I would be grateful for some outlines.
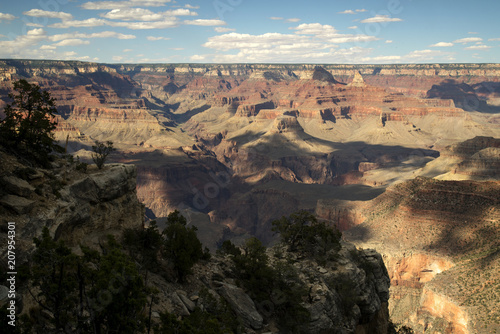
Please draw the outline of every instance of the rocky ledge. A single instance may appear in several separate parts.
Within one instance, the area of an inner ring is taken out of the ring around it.
[[[0,170],[0,213],[1,224],[11,221],[16,223],[16,237],[23,249],[29,251],[32,247],[31,241],[35,237],[39,237],[43,228],[48,227],[52,235],[63,239],[70,245],[75,246],[79,244],[95,245],[103,235],[110,234],[118,235],[126,228],[139,227],[143,219],[144,207],[138,200],[136,194],[136,167],[132,165],[117,164],[107,165],[100,171],[95,166],[71,162],[61,159],[54,162],[51,169],[26,167],[11,156],[0,152],[2,163]]]

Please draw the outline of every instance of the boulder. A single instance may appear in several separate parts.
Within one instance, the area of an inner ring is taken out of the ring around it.
[[[186,292],[181,290],[176,291],[176,292],[180,299],[184,304],[189,311],[192,312],[195,310],[195,303],[188,298]]]
[[[0,204],[1,204],[13,210],[18,214],[25,214],[30,212],[33,208],[35,204],[35,201],[14,195],[6,195],[0,200]]]
[[[226,300],[238,316],[243,321],[244,325],[249,326],[257,330],[262,328],[263,323],[263,319],[261,315],[257,312],[254,302],[252,300],[242,289],[230,284],[224,283],[218,290],[219,294]]]
[[[36,189],[26,181],[22,179],[12,176],[4,176],[1,181],[1,183],[6,191],[8,193],[19,196],[23,197],[27,197]]]

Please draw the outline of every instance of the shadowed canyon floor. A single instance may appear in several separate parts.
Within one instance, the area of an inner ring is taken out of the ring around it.
[[[269,222],[298,209],[309,210],[343,230],[346,238],[361,247],[374,248],[383,254],[391,279],[390,312],[395,321],[408,323],[419,333],[494,333],[500,324],[498,264],[500,145],[500,106],[500,66],[495,64],[401,65],[366,66],[328,65],[317,67],[310,65],[110,65],[74,62],[0,60],[0,95],[4,105],[13,80],[24,77],[39,84],[56,98],[59,112],[56,138],[74,155],[89,163],[94,140],[111,140],[119,150],[111,155],[111,161],[137,165],[137,195],[146,206],[146,217],[160,221],[173,209],[180,209],[190,223],[198,226],[200,239],[213,250],[227,238],[237,243],[253,234],[267,244],[276,241]]]

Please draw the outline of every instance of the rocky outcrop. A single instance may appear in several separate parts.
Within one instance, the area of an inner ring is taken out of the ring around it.
[[[356,249],[352,244],[344,243],[338,255],[320,265],[315,261],[295,253],[287,253],[285,247],[279,246],[266,250],[272,264],[284,261],[274,256],[278,249],[293,261],[293,267],[304,290],[309,292],[300,304],[310,313],[310,321],[300,324],[300,333],[360,333],[387,334],[389,320],[388,315],[389,277],[381,256],[377,251]],[[193,268],[193,275],[188,278],[189,284],[177,285],[166,282],[152,274],[152,280],[159,291],[159,303],[153,306],[153,312],[164,312],[162,304],[170,312],[182,317],[190,314],[192,306],[204,309],[207,304],[207,297],[224,300],[236,315],[242,325],[241,332],[280,333],[287,330],[279,330],[278,319],[283,312],[281,303],[284,303],[285,297],[278,288],[268,300],[260,300],[250,297],[251,293],[241,286],[236,286],[230,257],[214,254],[210,261],[196,264]]]
[[[231,284],[223,283],[217,290],[220,295],[229,303],[231,307],[242,321],[246,327],[250,327],[254,329],[261,329],[263,324],[263,318],[258,312],[252,299],[240,288]]]
[[[21,247],[27,250],[31,250],[31,239],[41,236],[42,227],[48,227],[52,235],[65,241],[73,247],[79,244],[96,245],[105,234],[119,235],[125,228],[139,227],[143,221],[144,207],[136,198],[136,166],[123,164],[107,165],[101,171],[90,165],[86,173],[75,170],[75,165],[62,160],[56,163],[54,169],[48,170],[24,167],[14,160],[2,169],[4,186],[0,194],[0,204],[3,208],[0,218],[4,221],[16,221],[16,234],[19,238]]]
[[[349,85],[349,86],[353,87],[357,87],[361,88],[366,87],[366,84],[360,72],[356,72],[352,81]]]
[[[496,236],[500,233],[497,222],[500,215],[500,185],[498,181],[485,182],[471,181],[442,181],[425,178],[417,178],[388,188],[384,194],[357,208],[366,215],[366,220],[345,233],[346,238],[363,247],[374,247],[383,254],[391,279],[391,317],[394,321],[408,324],[420,333],[431,327],[435,331],[459,333],[480,333],[485,332],[482,326],[496,326],[491,320],[499,314],[495,298],[488,299],[486,295],[499,286],[500,282],[496,280],[490,282],[489,278],[499,272],[495,264],[498,260]],[[477,300],[489,300],[482,304]]]

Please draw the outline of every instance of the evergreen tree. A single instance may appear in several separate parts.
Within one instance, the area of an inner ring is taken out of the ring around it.
[[[57,127],[54,118],[57,111],[55,107],[55,101],[47,91],[42,91],[38,85],[28,83],[26,80],[22,79],[13,84],[16,94],[10,92],[9,97],[13,100],[11,104],[7,104],[4,110],[5,118],[0,121],[0,135],[2,144],[13,151],[28,155],[38,162],[42,163],[46,163],[49,155],[56,146],[54,142],[53,130]]]

